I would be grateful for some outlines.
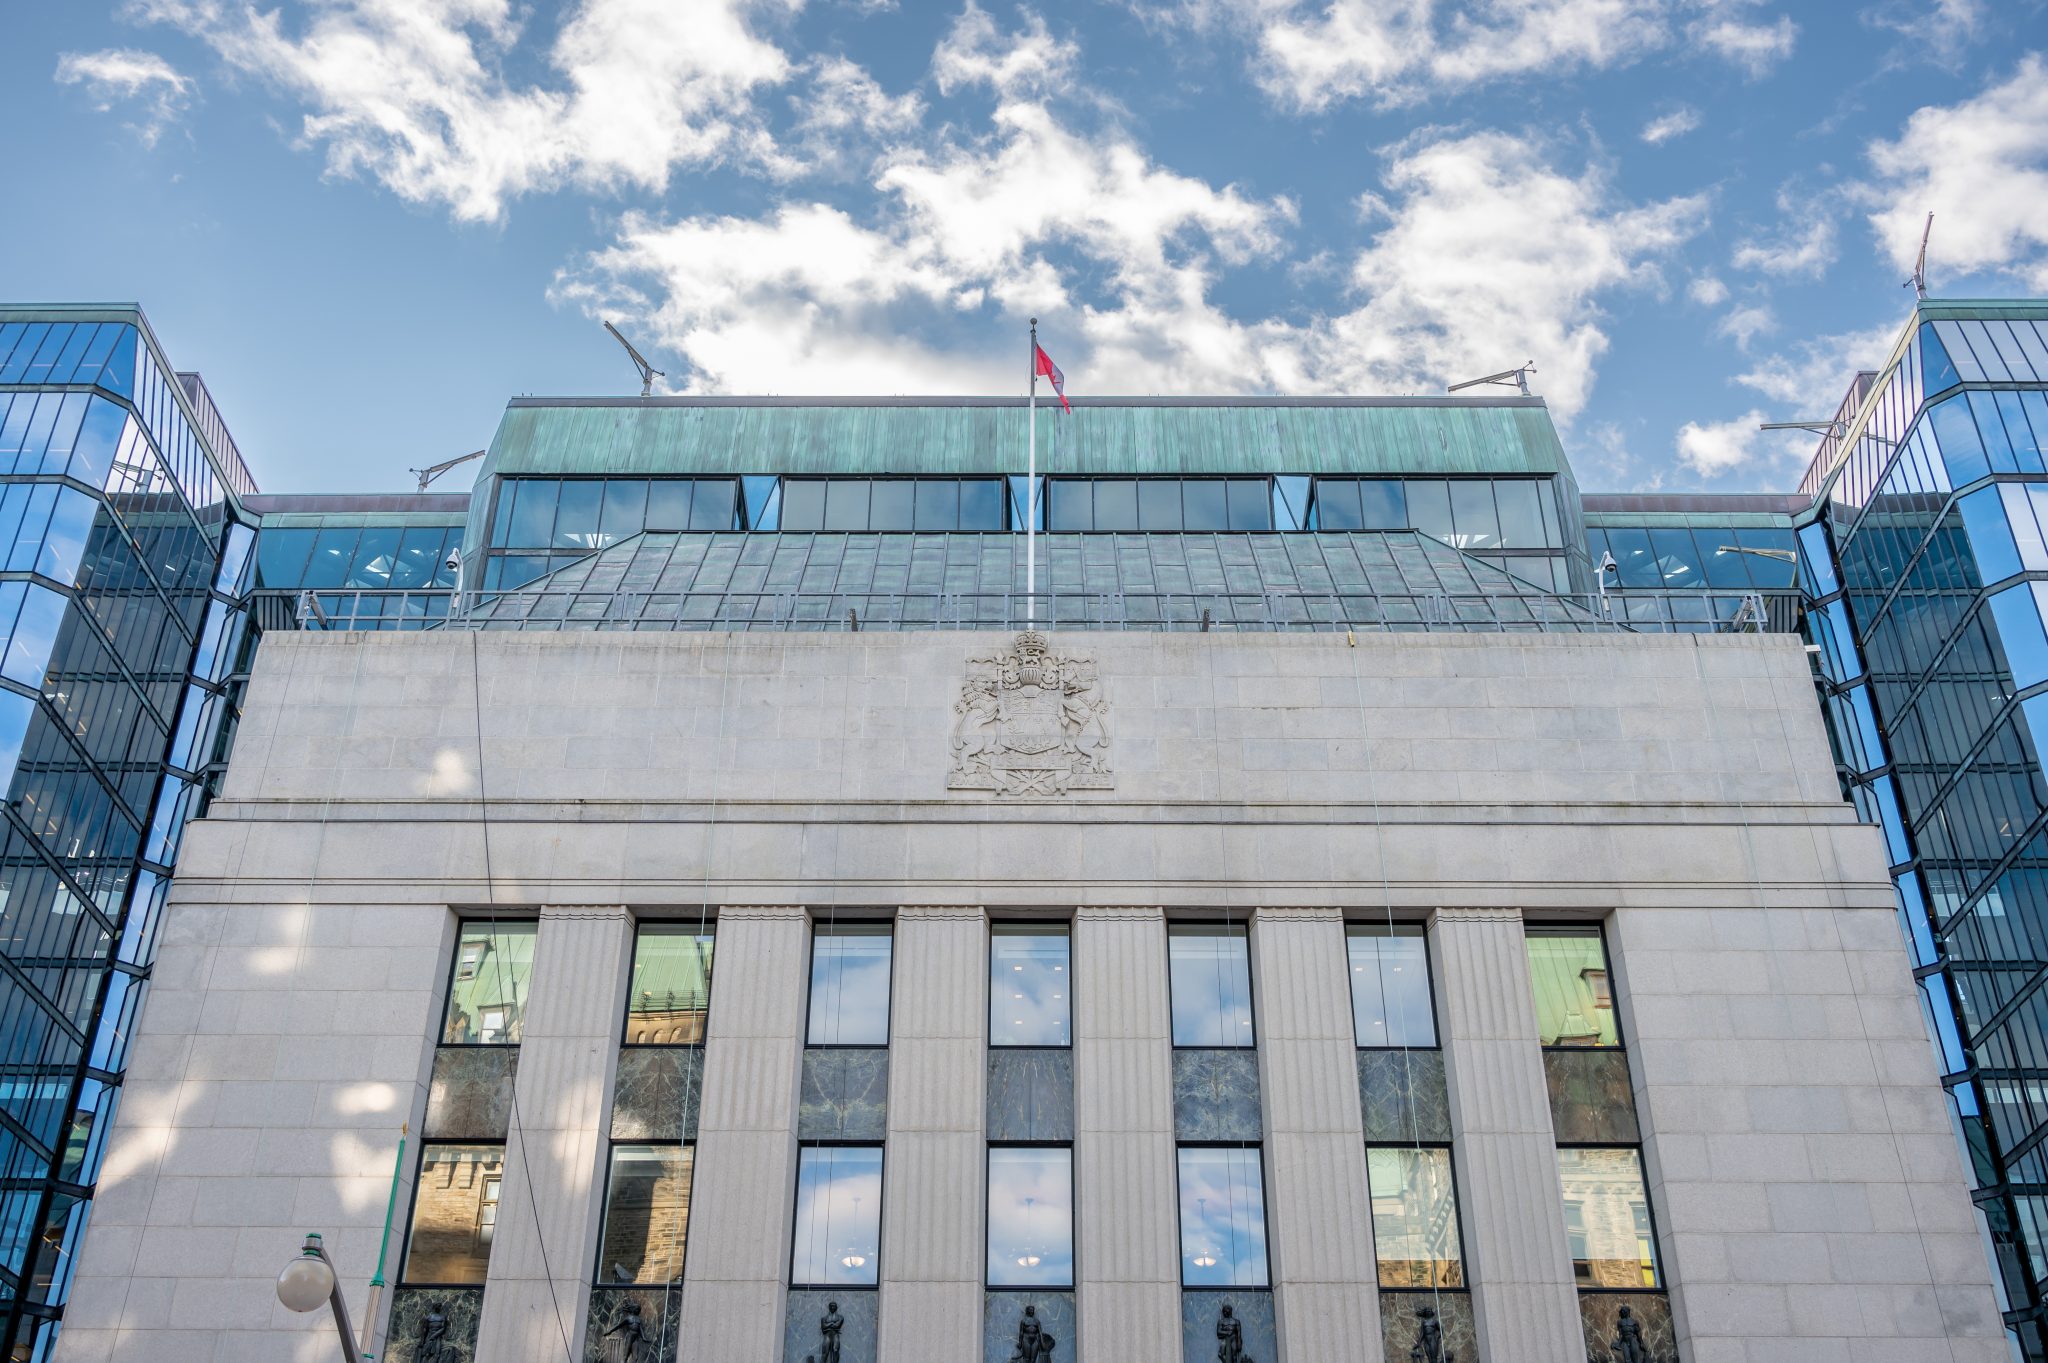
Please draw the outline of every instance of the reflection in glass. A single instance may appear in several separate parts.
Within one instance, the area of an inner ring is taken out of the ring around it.
[[[679,1282],[683,1271],[694,1151],[690,1147],[620,1145],[612,1149],[596,1280],[600,1284],[663,1284]]]
[[[424,1146],[403,1275],[404,1281],[414,1284],[483,1284],[497,1218],[504,1152],[502,1146],[429,1144]]]
[[[1197,1047],[1250,1047],[1254,1042],[1246,931],[1233,925],[1177,925],[1169,927],[1169,971],[1174,1045]]]
[[[793,1286],[872,1285],[878,1281],[882,1167],[882,1147],[809,1147],[800,1148],[791,1277]]]
[[[702,1042],[708,1001],[713,944],[712,934],[693,925],[643,923],[638,930],[628,994],[625,1040],[626,1045],[694,1045]]]
[[[1386,1288],[1447,1288],[1464,1286],[1451,1153],[1447,1148],[1372,1148],[1367,1151],[1368,1178],[1380,1285]]]
[[[1639,1152],[1631,1148],[1558,1149],[1559,1178],[1568,1237],[1577,1281],[1581,1286],[1604,1288],[1639,1288],[1659,1286],[1655,1247]]]
[[[1069,935],[1064,926],[996,925],[991,928],[991,959],[989,1038],[991,1046],[1065,1046],[1070,1044]]]
[[[1418,925],[1371,926],[1354,924],[1347,931],[1356,1045],[1360,1047],[1435,1047],[1437,1043],[1432,1012],[1425,931]]]
[[[1602,938],[1598,928],[1530,928],[1526,934],[1540,1044],[1566,1046],[1619,1046],[1611,987]]]
[[[1072,1161],[1070,1148],[992,1147],[988,1159],[987,1282],[989,1286],[1071,1287],[1073,1283]]]
[[[1256,1287],[1269,1285],[1262,1171],[1258,1148],[1184,1147],[1178,1150],[1182,1283],[1188,1287]]]
[[[810,1007],[807,1045],[887,1045],[889,1030],[891,935],[887,924],[819,925],[814,931],[810,985]]]
[[[530,979],[537,924],[472,922],[465,923],[457,946],[442,1038],[442,1044],[516,1044],[520,1038]]]

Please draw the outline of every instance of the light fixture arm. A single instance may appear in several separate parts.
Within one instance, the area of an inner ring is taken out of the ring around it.
[[[300,1260],[314,1259],[325,1266],[329,1287],[328,1302],[342,1346],[345,1363],[363,1363],[342,1291],[339,1277],[325,1249],[322,1235],[308,1232],[301,1248]],[[310,1302],[302,1305],[287,1294],[286,1279],[293,1271],[288,1267],[285,1274],[280,1276],[279,1297],[292,1310],[318,1309]]]
[[[1456,393],[1462,390],[1485,385],[1509,386],[1516,387],[1523,397],[1532,396],[1527,375],[1538,371],[1532,359],[1523,366],[1472,380],[1450,385],[1446,393]]]
[[[463,463],[483,457],[488,452],[482,449],[422,468],[409,469],[418,477],[418,490],[422,493],[428,491],[430,484],[442,474]]]
[[[642,380],[641,398],[651,397],[652,378],[657,376],[666,377],[665,372],[654,368],[610,320],[605,320],[603,326],[625,350],[640,373]]]

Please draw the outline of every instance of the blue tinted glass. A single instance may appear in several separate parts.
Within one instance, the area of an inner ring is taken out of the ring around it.
[[[1988,461],[1967,402],[1960,397],[1948,399],[1929,409],[1927,414],[1940,454],[1953,486],[1960,487],[1988,474]]]
[[[1182,482],[1168,477],[1138,480],[1140,529],[1147,531],[1177,531],[1184,527],[1182,508]]]
[[[1390,927],[1352,926],[1347,934],[1356,1045],[1363,1048],[1402,1047],[1431,1048],[1437,1044],[1433,1018],[1425,935],[1420,926],[1397,925]]]
[[[1767,554],[1743,554],[1748,572],[1755,586],[1789,588],[1796,584],[1797,565],[1792,557],[1784,557],[1795,554],[1795,541],[1792,529],[1760,528],[1745,528],[1735,531],[1734,543],[1744,548],[1771,551]]]
[[[1449,485],[1455,538],[1451,542],[1468,551],[1494,548],[1500,545],[1500,529],[1494,501],[1492,483],[1482,480],[1457,480]]]
[[[1806,587],[1809,595],[1816,597],[1827,596],[1840,588],[1828,542],[1824,525],[1816,523],[1800,529],[1797,534],[1801,568],[1807,576]]]
[[[1306,527],[1310,479],[1304,476],[1282,475],[1273,479],[1273,506],[1274,526],[1285,531],[1297,531]]]
[[[1058,532],[1085,532],[1093,529],[1093,483],[1082,479],[1048,479],[1044,494],[1046,501],[1047,530]]]
[[[1997,642],[2003,651],[2015,688],[2026,688],[2048,679],[2048,635],[2045,635],[2032,584],[2022,583],[1990,597],[1988,602],[1998,631]]]
[[[1412,528],[1448,543],[1454,542],[1455,529],[1452,517],[1449,489],[1445,482],[1438,480],[1408,480],[1405,487],[1409,522]]]
[[[993,479],[971,479],[960,482],[959,528],[964,531],[998,532],[1004,529],[1002,488],[1000,481]]]
[[[891,938],[889,926],[881,924],[818,926],[813,936],[807,1045],[887,1045],[889,1033]]]
[[[34,570],[61,582],[75,583],[101,506],[97,500],[67,487],[59,490]]]
[[[1365,528],[1360,511],[1359,485],[1357,481],[1345,479],[1317,479],[1315,486],[1316,527],[1322,531],[1347,531]],[[1369,488],[1385,484],[1367,484]]]
[[[1609,549],[1615,559],[1617,568],[1609,585],[1627,588],[1661,588],[1665,584],[1652,551],[1649,533],[1645,530],[1631,527],[1610,527],[1605,531]]]
[[[825,485],[824,480],[810,479],[790,479],[783,482],[780,529],[789,532],[812,532],[822,530],[824,525]]]
[[[649,493],[644,524],[647,531],[680,532],[688,529],[692,483],[685,479],[659,479],[653,481]]]
[[[516,494],[508,535],[503,542],[506,547],[527,548],[547,548],[552,542],[559,485],[556,481],[543,479],[520,479],[512,485]]]
[[[1138,529],[1137,484],[1131,479],[1103,479],[1094,481],[1094,518],[1092,528],[1097,531],[1134,531]]]
[[[791,1284],[817,1286],[874,1284],[878,1281],[883,1149],[879,1147],[803,1147],[799,1153],[791,1275]]]
[[[446,532],[440,527],[415,527],[405,529],[401,534],[388,584],[394,588],[419,589],[431,586],[439,572],[441,553]],[[359,551],[358,559],[360,572],[361,555]]]
[[[1548,489],[1534,480],[1508,479],[1493,484],[1500,524],[1500,542],[1505,547],[1541,548],[1547,546],[1548,540],[1540,502]]]
[[[828,531],[860,531],[868,528],[870,485],[867,479],[841,478],[828,480],[824,484],[826,493],[824,529]]]
[[[693,531],[728,531],[734,528],[736,517],[737,486],[729,480],[698,480],[694,488],[689,529]]]
[[[921,531],[950,531],[957,528],[959,521],[959,484],[955,479],[919,479],[915,486],[914,529]]]
[[[1272,507],[1268,485],[1264,480],[1234,479],[1229,482],[1227,492],[1229,530],[1235,531],[1266,531],[1272,528]]]
[[[370,526],[364,528],[357,546],[352,567],[345,585],[356,588],[381,589],[391,586],[401,532],[396,526]]]
[[[1073,1286],[1073,1200],[1072,1151],[1067,1148],[994,1147],[988,1153],[987,1282],[990,1286],[1064,1288]]]
[[[1988,462],[1994,472],[2013,473],[2019,471],[2014,453],[2007,439],[2004,424],[1999,414],[1995,395],[1985,392],[1973,392],[1966,395],[1974,421],[1984,445]]]
[[[315,588],[339,588],[346,581],[356,543],[360,534],[360,527],[327,528],[318,531],[303,585]]]
[[[644,530],[649,498],[649,484],[644,480],[614,480],[606,483],[599,528],[600,544],[608,544],[639,533]]]
[[[902,532],[914,529],[914,506],[916,486],[914,479],[876,479],[871,483],[866,528],[884,532]]]
[[[1995,583],[2020,571],[2021,563],[1997,486],[1981,488],[1957,502],[1969,537],[1970,547],[1984,583]]]
[[[1182,1283],[1189,1287],[1257,1287],[1269,1284],[1261,1159],[1258,1148],[1182,1148],[1177,1152]]]
[[[27,584],[21,599],[21,607],[0,663],[0,674],[23,684],[41,688],[67,604],[63,596],[33,584]]]
[[[1693,534],[1707,584],[1715,588],[1746,589],[1752,585],[1751,572],[1759,564],[1750,562],[1751,556],[1739,552],[1736,531],[1714,527],[1696,527]]]
[[[1673,589],[1689,588],[1704,585],[1705,579],[1699,560],[1699,553],[1690,532],[1683,528],[1654,528],[1649,532],[1659,580],[1655,585]]]
[[[280,529],[262,529],[257,539],[258,586],[274,588],[295,588],[303,584],[307,561],[311,552],[316,532],[310,529]]]
[[[599,526],[604,488],[603,482],[590,479],[572,479],[561,484],[552,541],[553,547],[565,549],[587,549],[600,547]]]
[[[1169,962],[1173,1045],[1193,1047],[1250,1047],[1255,1041],[1248,964],[1247,937],[1243,928],[1224,925],[1175,925],[1169,928]]]
[[[989,1026],[989,1041],[992,1046],[1067,1046],[1070,1042],[1069,936],[1065,926],[995,925],[991,927]]]

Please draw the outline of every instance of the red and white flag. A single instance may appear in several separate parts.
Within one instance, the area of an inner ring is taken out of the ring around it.
[[[1064,394],[1064,376],[1062,372],[1043,349],[1034,342],[1035,374],[1048,378],[1053,389],[1060,399],[1064,410],[1071,413],[1071,406]]]

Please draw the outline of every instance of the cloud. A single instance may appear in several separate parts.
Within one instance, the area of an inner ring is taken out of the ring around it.
[[[1777,197],[1778,210],[1792,220],[1769,239],[1752,238],[1739,244],[1731,259],[1736,268],[1760,271],[1774,276],[1820,278],[1837,258],[1835,222],[1830,214],[1816,210],[1813,196],[1797,197],[1783,190]],[[1806,219],[1802,226],[1796,220],[1802,216]]]
[[[1755,336],[1775,329],[1776,319],[1768,306],[1758,303],[1736,305],[1716,325],[1716,333],[1734,340],[1740,348],[1747,350]]]
[[[1717,307],[1729,298],[1730,292],[1727,285],[1717,277],[1710,274],[1704,274],[1694,278],[1688,285],[1687,296],[1693,302],[1709,308]]]
[[[1763,433],[1757,427],[1769,418],[1760,410],[1754,409],[1738,417],[1724,422],[1686,422],[1676,436],[1676,449],[1680,464],[1705,478],[1719,478],[1748,467],[1759,459]]]
[[[1798,419],[1831,415],[1857,371],[1880,369],[1896,339],[1899,328],[1889,322],[1869,329],[1828,335],[1800,341],[1787,350],[1760,359],[1748,370],[1732,380],[1796,411]]]
[[[2048,68],[2038,54],[2029,54],[2005,82],[1990,84],[1975,96],[1953,105],[1921,107],[1911,115],[1898,139],[1871,143],[1866,153],[1876,178],[1863,195],[1881,251],[1903,278],[1913,269],[1927,212],[1936,214],[1929,270],[1936,278],[1982,271],[2006,272],[2032,291],[2048,290]]]
[[[767,157],[774,151],[751,106],[755,91],[788,80],[792,63],[756,29],[794,10],[802,0],[705,0],[685,6],[662,0],[579,0],[543,54],[553,80],[520,84],[506,74],[525,55],[521,16],[510,0],[340,0],[319,6],[292,32],[279,11],[261,12],[245,0],[130,0],[131,16],[172,26],[205,42],[229,67],[260,79],[310,106],[301,126],[305,143],[324,146],[331,174],[367,175],[410,202],[444,204],[458,220],[497,221],[511,198],[573,184],[588,189],[664,189],[674,168]]]
[[[145,146],[154,146],[165,128],[175,122],[189,104],[195,84],[157,54],[133,49],[109,49],[95,52],[61,54],[53,79],[63,85],[83,85],[102,113],[110,110],[117,102],[138,101],[143,111],[142,121],[132,126]]]
[[[1891,0],[1861,14],[1863,22],[1873,27],[1894,32],[1903,39],[1901,55],[1929,59],[1945,67],[1956,63],[1965,48],[1981,34],[1988,10],[1982,0],[1914,0]]]
[[[1640,135],[1641,140],[1652,145],[1659,145],[1698,129],[1702,123],[1702,118],[1698,111],[1690,107],[1682,106],[1677,109],[1653,119],[1642,128]]]
[[[966,86],[985,84],[1003,98],[1036,95],[1068,88],[1079,50],[1074,41],[1054,39],[1041,15],[1026,11],[1024,31],[1009,35],[1001,34],[991,16],[970,0],[935,50],[932,63],[933,76],[943,95]]]
[[[1799,29],[1788,16],[1780,16],[1774,21],[1755,22],[1738,16],[1741,0],[1726,3],[1712,6],[1713,14],[1688,26],[1687,35],[1691,42],[1713,52],[1745,70],[1752,79],[1760,78],[1793,54]]]

